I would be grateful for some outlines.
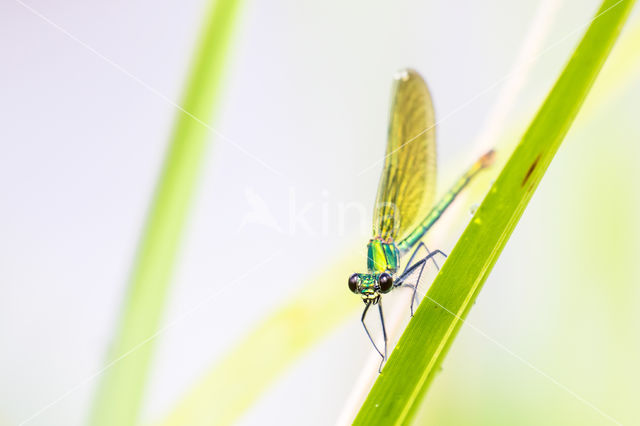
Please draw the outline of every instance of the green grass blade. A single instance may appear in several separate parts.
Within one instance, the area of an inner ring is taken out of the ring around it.
[[[178,246],[191,201],[210,131],[201,123],[209,120],[219,99],[220,90],[225,61],[229,49],[233,26],[241,2],[234,0],[217,0],[205,22],[204,32],[196,51],[182,106],[186,112],[179,111],[163,170],[159,180],[138,250],[131,277],[120,322],[108,358],[108,367],[99,386],[90,419],[90,424],[95,426],[132,425],[136,423],[147,377],[153,348],[152,338],[159,328]]]
[[[525,134],[480,207],[453,250],[397,345],[382,373],[378,378],[354,421],[355,425],[384,425],[409,423],[421,401],[481,288],[568,130],[610,51],[633,5],[633,0],[605,0],[570,60]]]

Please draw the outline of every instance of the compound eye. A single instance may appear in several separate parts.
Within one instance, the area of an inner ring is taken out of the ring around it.
[[[359,282],[360,284],[360,279],[359,274],[355,273],[349,277],[348,284],[350,291],[356,294],[357,294],[358,288]]]
[[[383,273],[379,276],[378,281],[381,293],[388,293],[391,289],[393,285],[393,279],[391,275],[387,273]]]

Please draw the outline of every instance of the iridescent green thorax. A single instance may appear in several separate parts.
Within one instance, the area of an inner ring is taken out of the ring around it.
[[[399,252],[394,242],[384,242],[379,239],[371,239],[367,246],[368,251],[367,262],[368,271],[371,273],[377,273],[388,272],[393,273],[397,271],[399,264]]]

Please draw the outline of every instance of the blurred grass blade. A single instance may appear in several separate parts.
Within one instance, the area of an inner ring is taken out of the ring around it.
[[[362,304],[359,300],[345,296],[343,283],[355,264],[363,263],[359,246],[341,256],[340,261],[328,268],[323,268],[291,301],[260,323],[258,327],[245,337],[223,358],[182,398],[180,402],[158,426],[205,426],[230,424],[237,420],[278,376],[307,350],[361,308]]]
[[[633,0],[605,0],[576,50],[519,144],[453,250],[397,345],[382,373],[378,378],[355,419],[355,425],[384,425],[409,423],[440,366],[462,323],[536,188],[568,130],[612,47],[633,5]]]
[[[234,22],[241,2],[234,0],[216,0],[205,23],[204,31],[195,55],[182,106],[187,113],[179,111],[163,170],[159,180],[137,253],[120,322],[107,360],[113,363],[106,371],[99,386],[89,424],[96,426],[122,426],[133,425],[137,420],[149,367],[153,346],[152,338],[159,328],[177,250],[191,201],[210,131],[199,120],[207,122],[211,117],[219,97],[222,77]]]

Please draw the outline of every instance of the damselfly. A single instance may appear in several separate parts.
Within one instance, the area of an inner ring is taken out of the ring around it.
[[[415,70],[403,70],[396,75],[394,85],[386,154],[374,208],[373,235],[367,246],[367,273],[355,273],[349,277],[348,286],[352,292],[361,296],[365,304],[361,320],[367,335],[376,350],[382,358],[381,367],[387,356],[387,335],[380,297],[395,288],[407,287],[413,290],[411,305],[411,315],[413,315],[418,285],[427,261],[431,259],[437,267],[433,256],[445,254],[439,250],[430,251],[421,239],[477,173],[492,163],[494,156],[493,151],[489,151],[477,160],[443,197],[434,207],[436,175],[435,120],[430,93],[422,77]],[[384,352],[376,345],[364,320],[371,305],[378,305],[384,341]],[[410,256],[401,272],[400,258],[410,252]],[[414,275],[416,281],[409,282]],[[421,248],[425,255],[419,255]]]

